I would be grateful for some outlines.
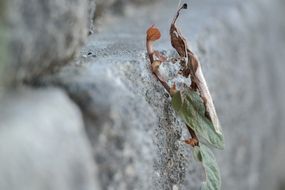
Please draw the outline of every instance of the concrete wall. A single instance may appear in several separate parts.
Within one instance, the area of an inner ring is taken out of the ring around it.
[[[1,75],[3,86],[0,91],[0,140],[0,189],[133,189],[199,189],[203,178],[201,166],[192,159],[191,148],[181,141],[189,136],[184,125],[171,108],[169,96],[151,73],[145,53],[145,30],[154,23],[161,29],[163,37],[154,47],[170,56],[175,51],[171,48],[168,33],[170,21],[177,7],[176,2],[169,1],[154,3],[139,7],[132,5],[126,9],[124,16],[104,16],[96,27],[91,29],[94,1],[44,1],[31,0],[28,4],[15,0],[9,1],[6,16],[2,24],[8,32],[10,38],[0,38],[13,45],[6,46],[8,61],[1,61],[2,68]],[[190,9],[182,13],[178,23],[194,52],[198,55],[218,112],[225,136],[225,150],[215,152],[221,170],[223,189],[265,189],[280,190],[284,188],[284,127],[285,104],[283,99],[285,78],[283,73],[285,53],[284,41],[285,35],[284,11],[285,6],[282,0],[268,1],[264,0],[246,2],[221,0],[217,1],[206,0],[191,2]],[[96,32],[87,38],[87,28]],[[84,39],[86,44],[78,51]]]

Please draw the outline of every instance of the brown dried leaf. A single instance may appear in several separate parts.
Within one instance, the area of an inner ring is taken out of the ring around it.
[[[175,24],[180,12],[180,10],[185,9],[187,9],[187,5],[186,3],[177,11],[176,15],[173,20],[171,24],[170,31],[171,43],[172,45],[176,50],[180,56],[181,57],[187,57],[187,49],[188,49],[187,45],[186,40],[182,35],[180,31],[181,30],[178,30]]]
[[[187,48],[188,61],[189,67],[190,65],[194,73],[196,72],[199,66],[199,64],[198,60],[194,54],[193,52],[188,49]]]
[[[171,25],[170,30],[171,43],[173,47],[174,47],[181,58],[185,58],[185,60],[186,64],[182,62],[181,64],[183,67],[181,72],[184,77],[188,77],[190,74],[192,83],[191,86],[194,90],[198,89],[199,92],[204,104],[206,109],[205,116],[212,121],[214,128],[214,129],[217,133],[222,134],[222,132],[218,118],[216,112],[211,95],[207,86],[206,81],[202,72],[200,64],[197,58],[194,54],[188,47],[186,40],[182,35],[179,29],[178,30],[175,24],[181,10],[187,8],[187,4],[183,4],[178,10],[176,16],[175,16]]]
[[[203,100],[206,110],[205,116],[212,121],[214,128],[217,133],[222,134],[222,130],[220,124],[215,108],[210,92],[207,85],[206,81],[202,72],[200,64],[199,64],[194,76],[192,80],[194,80],[197,87],[200,93],[200,95]]]
[[[151,26],[147,31],[147,40],[150,41],[154,41],[158,40],[161,36],[161,34],[158,28],[157,28],[153,26]]]

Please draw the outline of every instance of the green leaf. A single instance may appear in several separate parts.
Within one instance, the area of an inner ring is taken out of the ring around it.
[[[180,109],[182,105],[182,99],[180,91],[177,91],[172,97],[172,105],[173,109],[177,112],[179,112]]]
[[[200,147],[199,146],[195,146],[194,148],[193,146],[192,152],[193,156],[196,161],[202,162],[202,156],[200,151]]]
[[[210,149],[204,145],[200,143],[200,147],[198,147],[198,146],[193,149],[193,155],[196,160],[194,153],[195,154],[200,155],[201,160],[200,160],[204,168],[206,176],[206,181],[203,182],[201,190],[220,190],[221,188],[221,181],[220,172],[216,161],[214,155]]]
[[[189,90],[181,92],[179,91],[173,95],[172,100],[172,105],[174,109],[177,113],[183,120],[186,124],[194,130],[198,136],[203,138],[208,143],[212,145],[216,148],[223,149],[224,147],[224,142],[223,135],[220,134],[215,131],[213,124],[205,115],[205,107],[202,100],[197,92],[189,89]]]

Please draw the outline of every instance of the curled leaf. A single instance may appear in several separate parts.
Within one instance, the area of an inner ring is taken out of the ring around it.
[[[197,58],[194,54],[188,47],[186,40],[178,29],[175,24],[181,10],[188,6],[184,4],[184,5],[179,8],[175,17],[174,18],[170,28],[170,32],[171,42],[172,46],[176,49],[177,53],[183,58],[184,57],[186,58],[185,61],[181,61],[182,70],[181,72],[183,76],[187,77],[191,76],[191,80],[192,82],[191,86],[194,90],[197,89],[199,91],[205,107],[205,113],[204,113],[213,124],[212,126],[215,131],[221,135],[222,135],[222,131],[213,102],[212,98],[210,93],[205,79],[201,69],[201,66]]]
[[[170,31],[171,43],[172,45],[176,50],[180,56],[181,57],[187,57],[187,49],[188,49],[187,45],[186,40],[182,35],[180,31],[176,26],[175,24],[181,10],[183,9],[187,9],[187,5],[186,3],[181,7],[179,8],[171,24]]]
[[[202,190],[219,190],[221,187],[221,179],[217,164],[213,154],[210,149],[206,147],[204,143],[209,144],[217,148],[222,149],[224,146],[224,140],[212,99],[202,72],[200,64],[197,58],[194,54],[188,47],[186,39],[182,35],[180,31],[176,26],[176,21],[182,9],[187,9],[187,4],[183,4],[178,10],[171,24],[170,31],[171,43],[179,55],[180,64],[182,68],[179,73],[186,77],[191,77],[191,86],[184,91],[178,91],[176,88],[175,83],[171,88],[161,76],[159,72],[159,67],[161,63],[167,60],[167,57],[158,51],[153,50],[152,43],[160,38],[161,36],[159,29],[153,26],[152,26],[147,30],[146,45],[149,58],[150,59],[152,72],[172,97],[172,105],[177,114],[182,118],[186,125],[192,138],[184,141],[193,147],[193,155],[196,160],[202,162],[206,175],[206,180],[202,185]]]
[[[222,130],[220,124],[215,108],[211,95],[209,90],[205,79],[201,69],[200,64],[199,66],[195,74],[197,74],[194,76],[196,76],[194,80],[197,82],[195,83],[198,88],[201,97],[203,98],[205,107],[206,108],[205,113],[205,114],[213,124],[213,127],[215,131],[221,135],[222,135]]]
[[[157,28],[153,26],[151,26],[147,31],[147,40],[150,41],[154,41],[158,40],[161,36],[161,34],[158,28]]]

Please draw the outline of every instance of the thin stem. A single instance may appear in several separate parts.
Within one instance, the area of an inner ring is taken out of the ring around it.
[[[151,41],[147,39],[146,38],[146,43],[147,51],[151,64],[154,62],[154,56],[153,58],[154,51],[152,45],[152,41]],[[157,71],[153,71],[153,72],[155,76],[160,82],[168,93],[170,94],[170,88],[166,81],[165,81],[162,79],[161,78],[159,74],[158,69]]]
[[[179,16],[181,10],[183,9],[187,9],[187,3],[185,3],[177,10],[176,15],[173,20],[172,23],[173,24],[174,24]],[[180,2],[179,3],[180,5]]]
[[[154,60],[153,55],[154,51],[152,45],[152,41],[149,41],[147,38],[146,40],[146,46],[148,55],[151,63],[153,63]]]

